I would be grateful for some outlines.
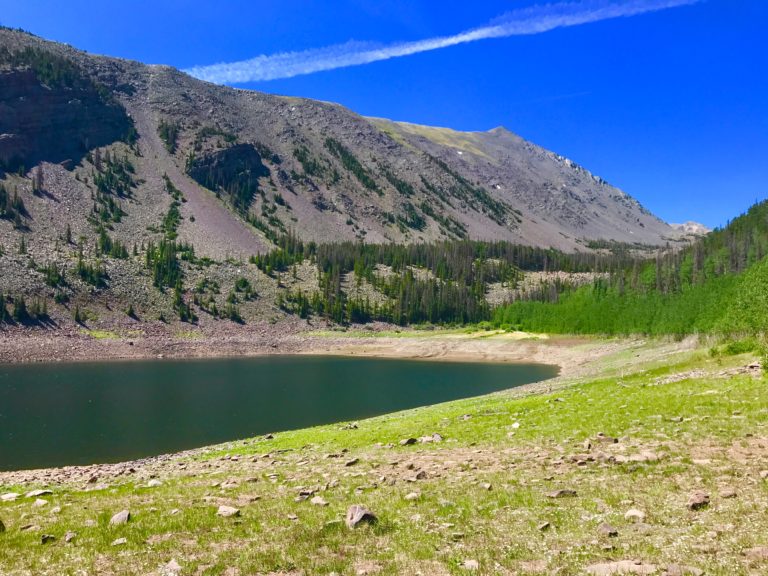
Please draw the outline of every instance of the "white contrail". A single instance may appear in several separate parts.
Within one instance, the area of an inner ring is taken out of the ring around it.
[[[300,75],[381,61],[476,41],[510,36],[538,34],[559,28],[575,26],[614,18],[625,17],[682,6],[696,4],[702,0],[587,0],[580,2],[565,2],[533,7],[510,12],[482,27],[450,36],[380,46],[371,43],[351,42],[318,49],[263,55],[244,61],[192,67],[184,71],[198,79],[221,84],[232,84],[288,78]]]

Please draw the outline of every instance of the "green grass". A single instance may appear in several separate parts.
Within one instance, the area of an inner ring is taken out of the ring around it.
[[[173,558],[183,566],[182,574],[377,574],[465,574],[462,563],[469,558],[480,562],[480,574],[531,574],[529,562],[544,561],[545,573],[580,574],[589,563],[635,558],[665,566],[669,562],[696,566],[710,575],[756,574],[767,566],[748,566],[743,549],[768,543],[768,485],[758,477],[768,466],[768,391],[766,381],[746,375],[718,375],[751,360],[751,355],[712,357],[705,349],[671,354],[658,343],[642,344],[599,361],[597,377],[555,381],[552,392],[511,391],[363,420],[352,429],[336,424],[230,443],[174,460],[156,469],[163,486],[145,488],[151,469],[138,468],[141,481],[132,476],[104,477],[105,489],[90,491],[79,481],[55,487],[48,506],[34,509],[29,498],[0,504],[0,517],[9,529],[0,536],[0,574],[149,574]],[[585,451],[582,443],[600,432],[622,439],[615,445],[595,444],[590,454],[632,455],[648,449],[662,456],[657,462],[576,462]],[[350,531],[340,522],[349,504],[363,503],[379,516],[379,524]],[[690,491],[703,488],[713,496],[709,508],[693,513],[684,506]],[[294,500],[302,488],[314,488],[330,504],[325,508]],[[444,442],[401,447],[399,440],[438,432]],[[640,530],[623,516],[630,507],[646,511],[648,528]],[[135,516],[127,526],[108,527],[110,516],[127,507]],[[240,519],[224,519],[215,515],[218,504],[233,504],[243,511]],[[600,537],[596,526],[605,520],[619,529],[619,538]],[[577,490],[576,498],[550,499],[545,494],[560,487]],[[730,484],[739,491],[736,499],[719,499],[719,489]],[[40,545],[40,533],[57,535],[57,543]],[[79,533],[73,545],[60,540],[68,529]],[[23,524],[39,524],[40,532],[19,532]],[[119,536],[129,539],[124,547],[110,545]],[[406,493],[420,492],[418,500],[405,500]],[[537,528],[544,521],[552,525],[545,533]],[[61,514],[50,514],[52,506],[62,506]],[[23,493],[38,485],[28,485],[14,490]],[[427,478],[410,481],[421,470]]]

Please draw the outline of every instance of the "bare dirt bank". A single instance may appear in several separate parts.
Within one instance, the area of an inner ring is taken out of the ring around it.
[[[297,322],[274,325],[266,323],[241,326],[228,330],[172,330],[164,326],[145,326],[136,331],[80,330],[22,330],[0,331],[0,363],[56,362],[237,357],[246,357],[273,354],[316,354],[366,357],[475,362],[535,362],[560,366],[562,376],[580,373],[585,366],[606,355],[638,346],[640,340],[603,340],[567,337],[547,338],[520,333],[512,334],[487,332],[461,333],[456,331],[400,332],[393,336],[391,332],[310,332],[306,324]]]

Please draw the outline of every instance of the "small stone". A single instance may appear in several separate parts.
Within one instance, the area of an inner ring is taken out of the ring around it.
[[[673,564],[669,564],[666,569],[662,576],[704,576],[704,571],[696,567]]]
[[[420,493],[416,492],[410,492],[405,496],[405,500],[410,501],[414,501],[420,498]]]
[[[217,515],[223,517],[238,517],[241,513],[239,509],[230,506],[220,505],[217,511]]]
[[[357,527],[362,522],[366,522],[370,524],[373,524],[377,522],[377,517],[368,509],[360,505],[351,505],[347,511],[345,521],[348,528],[353,529]]]
[[[123,537],[115,540],[110,544],[113,546],[119,546],[127,544],[127,538]]]
[[[147,484],[147,488],[152,488],[162,486],[162,482],[160,480],[156,479],[151,479]]]
[[[598,532],[602,535],[610,537],[618,537],[618,530],[610,524],[603,522],[598,527]]]
[[[180,513],[180,510],[178,509],[173,509],[169,511],[169,515],[176,515]]]
[[[64,541],[65,543],[69,543],[73,541],[76,537],[77,535],[76,533],[72,531],[67,531],[64,537]]]
[[[720,498],[725,499],[732,499],[737,497],[738,495],[737,491],[731,488],[725,488],[721,490],[719,494]]]
[[[758,546],[745,550],[744,554],[749,562],[759,562],[768,561],[768,546]]]
[[[34,490],[29,492],[25,495],[27,499],[28,498],[37,498],[41,496],[47,495],[51,495],[54,493],[50,490],[42,489],[37,489],[39,490]]]
[[[53,514],[60,514],[62,510],[63,509],[59,506],[57,506],[53,508],[51,510],[52,515]]]
[[[691,494],[687,502],[688,509],[694,511],[699,510],[708,506],[710,502],[710,496],[704,492],[698,491]]]
[[[347,467],[350,467],[356,465],[359,461],[359,459],[357,458],[353,458],[345,462],[345,466]]]
[[[324,506],[328,506],[329,504],[326,500],[319,496],[314,496],[310,501],[311,504],[324,507]]]
[[[48,534],[43,534],[41,537],[41,544],[45,545],[46,544],[54,542],[56,539],[56,537],[52,535]]]
[[[637,523],[643,522],[646,518],[646,514],[642,511],[637,509],[630,509],[625,513],[624,518],[627,520]]]
[[[41,499],[37,498],[39,499],[36,499],[32,506],[37,508],[46,506],[48,505],[48,501]]]
[[[128,523],[131,519],[131,513],[127,510],[123,510],[113,516],[110,520],[109,524],[114,526],[115,525],[120,525]]]
[[[167,563],[164,567],[166,571],[172,574],[176,574],[181,572],[182,568],[178,562],[174,558]]]
[[[419,441],[415,438],[406,438],[408,439],[404,439],[400,440],[399,444],[402,446],[406,446],[415,444]]]
[[[493,484],[485,482],[487,483],[481,483],[480,486],[483,490],[490,491],[492,490],[492,485]]]
[[[1,496],[0,497],[0,501],[6,502],[10,502],[14,501],[20,497],[20,494],[11,492],[12,493],[6,493]]]
[[[594,564],[586,567],[586,573],[596,576],[611,576],[623,574],[628,574],[651,575],[657,573],[657,566],[650,564],[645,564],[641,562],[632,560],[622,560],[622,561]]]
[[[463,562],[462,567],[466,570],[471,571],[475,571],[479,570],[480,566],[478,561],[473,559],[468,559]]]
[[[540,524],[537,526],[538,530],[543,532],[548,530],[552,527],[551,526],[550,522],[544,522]]]
[[[2,533],[6,531],[6,528],[1,519],[0,521],[0,533]]]
[[[553,491],[546,494],[546,497],[553,499],[576,497],[577,495],[577,491],[570,489],[558,489],[560,490]]]
[[[760,478],[764,480],[768,479],[768,470],[761,470],[759,474]]]

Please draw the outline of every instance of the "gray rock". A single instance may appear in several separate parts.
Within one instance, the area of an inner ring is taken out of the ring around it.
[[[636,509],[630,509],[624,515],[625,519],[634,522],[639,523],[644,521],[646,517],[645,513],[643,511]]]
[[[131,514],[128,510],[124,510],[119,512],[113,516],[110,520],[109,524],[113,526],[120,525],[128,523],[131,519]]]
[[[687,509],[694,511],[699,510],[706,507],[710,504],[710,497],[706,492],[698,491],[691,494],[687,502]]]
[[[217,511],[217,515],[223,517],[237,517],[241,515],[240,510],[231,506],[221,505]]]
[[[45,534],[41,535],[41,544],[45,545],[46,544],[54,542],[56,539],[56,537],[52,535],[48,534]]]
[[[587,574],[598,576],[611,576],[623,574],[628,574],[651,575],[657,573],[657,566],[650,564],[646,564],[639,561],[629,560],[622,560],[622,561],[594,564],[586,567]]]
[[[466,570],[471,571],[475,571],[479,570],[480,566],[478,561],[473,559],[467,559],[462,563],[462,567]]]
[[[311,504],[324,507],[324,506],[328,506],[328,502],[326,500],[319,496],[315,496],[310,500]]]
[[[51,495],[54,493],[50,490],[44,489],[38,489],[29,492],[25,495],[27,499],[28,498],[37,498],[41,496],[47,495]]]
[[[415,444],[419,441],[415,438],[406,438],[408,439],[404,439],[400,440],[399,444],[402,446],[406,446]]]
[[[6,531],[6,528],[2,520],[0,518],[0,533],[2,533]]]
[[[538,525],[538,530],[544,532],[544,531],[548,531],[551,527],[551,526],[550,522],[544,522]]]
[[[345,521],[348,528],[353,529],[357,527],[360,523],[365,522],[372,524],[377,523],[377,517],[368,509],[360,505],[351,505],[347,511]]]
[[[147,487],[150,488],[162,486],[162,482],[160,480],[156,479],[152,479],[147,483]]]
[[[123,537],[115,540],[110,544],[113,546],[119,546],[127,544],[127,538]]]
[[[69,543],[73,541],[76,537],[77,535],[75,532],[69,531],[65,533],[64,540],[65,543]]]
[[[603,522],[598,527],[598,532],[602,535],[610,537],[618,537],[618,530],[610,524]]]
[[[10,502],[14,501],[20,497],[20,494],[11,492],[10,493],[6,493],[0,496],[0,501],[6,502]]]
[[[576,497],[578,493],[574,490],[570,489],[558,489],[560,490],[553,491],[546,494],[547,497],[553,499]]]

